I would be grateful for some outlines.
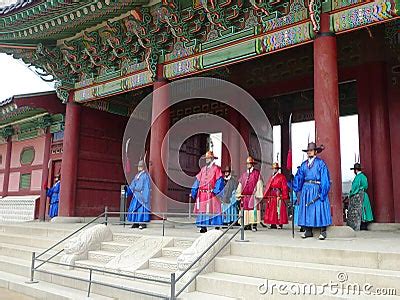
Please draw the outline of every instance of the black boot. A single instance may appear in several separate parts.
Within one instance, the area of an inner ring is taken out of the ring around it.
[[[206,233],[207,232],[207,228],[205,227],[201,227],[200,232],[201,233]]]
[[[368,223],[366,222],[361,222],[360,230],[362,230],[367,231],[368,229]]]
[[[132,224],[131,228],[139,228],[139,224]]]
[[[269,227],[262,222],[260,222],[260,225],[265,228]]]
[[[303,226],[301,227],[300,228],[299,232],[305,232],[305,230]]]
[[[257,231],[257,224],[253,224],[252,227],[252,231],[255,232]]]
[[[305,227],[305,231],[304,232],[301,236],[302,238],[306,238],[313,237],[313,232],[311,227]]]
[[[269,228],[272,229],[277,229],[277,228],[276,224],[271,224]]]
[[[279,224],[278,227],[278,229],[283,229],[283,225],[281,224]]]
[[[326,227],[321,227],[320,231],[319,240],[325,240],[327,236],[326,229]]]

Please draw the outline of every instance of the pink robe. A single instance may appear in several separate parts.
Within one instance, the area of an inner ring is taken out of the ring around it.
[[[221,202],[212,192],[215,187],[217,180],[222,176],[222,172],[220,167],[214,164],[208,168],[204,166],[197,175],[196,177],[199,182],[199,188],[197,194],[194,210],[194,213],[219,214],[221,213]]]
[[[250,174],[247,172],[243,173],[239,180],[240,183],[242,187],[242,190],[241,195],[243,196],[242,201],[242,203],[244,210],[253,210],[254,208],[255,203],[257,211],[261,205],[255,201],[255,195],[257,183],[260,178],[260,174],[259,170],[255,169],[253,169],[253,170]]]

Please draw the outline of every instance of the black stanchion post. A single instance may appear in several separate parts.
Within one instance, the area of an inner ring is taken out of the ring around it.
[[[240,240],[235,240],[238,242],[248,242],[250,241],[245,239],[244,222],[244,209],[242,206],[241,211],[240,219],[241,223],[240,234],[241,235]]]
[[[165,236],[165,216],[163,212],[162,219],[162,236]]]
[[[176,279],[176,275],[175,273],[171,273],[171,285],[170,298],[171,300],[175,300],[176,299],[175,295],[176,293],[176,282],[175,277]]]
[[[105,206],[105,212],[104,210],[105,216],[105,225],[108,225],[108,208],[109,207]]]
[[[38,283],[38,281],[36,280],[34,280],[35,264],[36,257],[36,253],[34,252],[32,252],[31,264],[30,273],[30,280],[25,283],[30,284]]]

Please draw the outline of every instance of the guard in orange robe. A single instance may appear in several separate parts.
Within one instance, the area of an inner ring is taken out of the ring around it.
[[[288,224],[288,219],[286,203],[285,201],[289,199],[289,195],[287,181],[284,175],[279,172],[280,168],[279,163],[273,163],[272,167],[273,169],[273,174],[269,180],[266,186],[264,197],[266,200],[266,208],[264,216],[264,224],[271,224],[271,228],[277,228],[277,224],[281,229],[283,226],[283,224]]]

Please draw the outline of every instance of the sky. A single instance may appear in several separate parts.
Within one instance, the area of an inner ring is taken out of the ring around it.
[[[0,101],[5,99],[14,95],[46,91],[53,90],[53,84],[44,82],[40,78],[21,61],[15,60],[11,56],[4,54],[0,54]],[[353,180],[354,175],[349,169],[354,163],[354,155],[359,153],[358,132],[358,115],[346,117],[340,117],[341,147],[341,155],[342,177],[343,181]],[[305,158],[302,151],[307,145],[308,136],[311,141],[315,141],[314,128],[315,124],[313,120],[312,122],[306,122],[293,124],[293,139],[292,143],[293,147],[293,166],[294,172]],[[280,127],[274,129],[274,160],[276,160],[277,154],[281,152],[280,147]],[[282,159],[285,163],[286,158]]]
[[[38,92],[54,90],[52,83],[46,83],[25,65],[22,61],[14,59],[9,55],[4,54],[0,53],[0,101],[15,95]]]

